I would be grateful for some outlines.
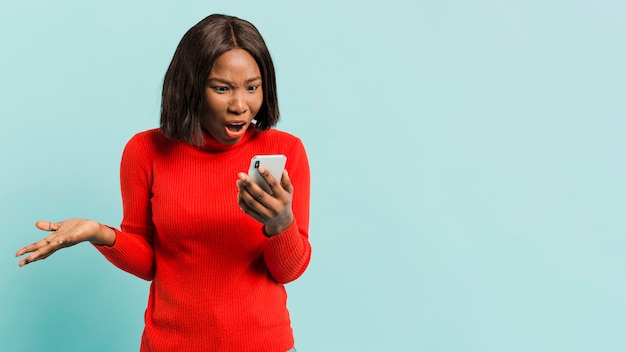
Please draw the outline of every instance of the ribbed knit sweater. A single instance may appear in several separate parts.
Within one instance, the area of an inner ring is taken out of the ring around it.
[[[113,247],[95,246],[107,259],[121,269],[146,280],[152,280],[145,317],[145,326],[141,342],[141,352],[218,351],[246,352],[253,351],[283,352],[295,346],[286,305],[287,296],[283,285],[299,277],[305,270],[310,260],[311,248],[308,240],[310,179],[308,161],[302,142],[292,135],[273,129],[257,133],[252,127],[236,145],[223,145],[205,133],[205,145],[198,147],[168,139],[157,129],[139,133],[128,142],[122,157],[120,174],[124,216]],[[292,207],[295,221],[284,232],[269,238],[264,235],[262,225],[240,209],[237,202],[237,172],[247,172],[251,157],[258,154],[285,154],[287,158],[286,168],[294,188]]]

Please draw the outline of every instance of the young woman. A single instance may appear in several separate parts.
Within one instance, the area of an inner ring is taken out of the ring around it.
[[[19,262],[20,266],[46,258],[60,249],[88,240],[114,265],[142,279],[152,281],[145,316],[145,324],[140,351],[295,351],[284,284],[297,279],[305,270],[310,260],[311,248],[308,238],[309,212],[309,165],[303,145],[297,137],[273,129],[279,118],[275,73],[269,52],[258,30],[247,21],[225,15],[211,15],[194,26],[183,36],[165,76],[163,90],[160,128],[138,133],[128,142],[122,157],[120,174],[124,216],[119,230],[88,219],[71,219],[59,222],[39,221],[35,227],[51,233],[46,238],[20,249],[15,256],[28,255]],[[259,172],[270,186],[271,192],[266,192],[245,173],[253,156],[261,154],[283,154],[287,156],[285,171],[275,177],[261,166]]]

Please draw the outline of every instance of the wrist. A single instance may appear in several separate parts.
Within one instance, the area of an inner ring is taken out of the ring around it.
[[[289,228],[293,222],[293,218],[289,221],[282,224],[278,224],[264,225],[263,230],[264,235],[267,237],[271,237],[279,234],[283,232]]]
[[[109,227],[100,223],[97,223],[98,229],[94,238],[91,242],[97,245],[105,245],[110,247],[114,245],[116,237],[115,231]]]

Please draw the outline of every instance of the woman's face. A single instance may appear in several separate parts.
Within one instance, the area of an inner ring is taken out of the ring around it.
[[[253,57],[246,51],[242,49],[232,49],[220,55],[214,63],[209,75],[205,93],[208,108],[208,112],[203,127],[219,142],[229,145],[237,143],[243,136],[262,105],[263,101],[263,95],[260,70]]]

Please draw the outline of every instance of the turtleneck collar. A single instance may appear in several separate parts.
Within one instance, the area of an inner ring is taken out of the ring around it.
[[[255,135],[258,133],[255,125],[251,124],[246,131],[243,137],[237,143],[230,145],[224,144],[218,141],[207,131],[203,129],[204,144],[198,148],[206,152],[221,152],[230,150],[235,149],[244,144]]]

